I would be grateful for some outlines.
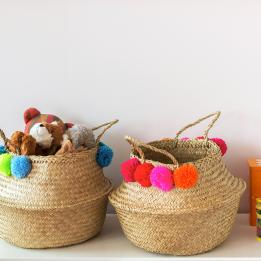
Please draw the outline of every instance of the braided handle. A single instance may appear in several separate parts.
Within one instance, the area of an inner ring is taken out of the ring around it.
[[[208,138],[208,134],[210,130],[214,125],[219,118],[221,114],[221,112],[219,111],[214,113],[213,113],[201,118],[196,121],[192,123],[187,125],[180,130],[176,135],[175,139],[179,139],[178,138],[183,132],[189,128],[190,128],[209,118],[214,117],[212,121],[210,123],[205,131],[203,136],[206,141]]]
[[[173,163],[173,164],[177,166],[179,165],[177,160],[176,159],[172,154],[165,150],[157,148],[151,145],[144,143],[141,142],[136,139],[133,138],[129,136],[125,136],[125,138],[130,145],[131,145],[132,149],[137,151],[138,152],[142,162],[143,164],[145,160],[145,156],[144,153],[141,148],[142,147],[149,149],[152,151],[163,154],[164,155],[170,159]]]
[[[5,144],[6,148],[9,141],[6,137],[4,132],[1,128],[0,131],[0,136],[3,141],[4,141],[4,146]]]
[[[93,131],[100,129],[100,128],[105,127],[102,131],[97,137],[96,139],[96,143],[97,145],[100,141],[105,132],[120,120],[116,119],[116,120],[106,123],[103,124],[99,126],[92,128]]]

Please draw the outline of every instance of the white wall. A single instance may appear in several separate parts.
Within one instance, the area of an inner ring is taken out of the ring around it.
[[[230,0],[138,0],[72,0],[64,1],[52,0],[48,1],[26,0],[0,0],[0,65],[1,111],[0,126],[9,134],[15,130],[23,128],[23,110],[29,106],[36,106],[43,112],[54,112],[66,121],[82,122],[93,126],[115,118],[120,118],[120,124],[106,135],[105,142],[114,147],[116,156],[112,166],[106,169],[106,174],[116,184],[120,182],[119,163],[127,158],[129,148],[123,138],[126,133],[145,141],[166,137],[173,136],[177,130],[198,117],[220,109],[223,113],[221,120],[213,130],[211,135],[223,137],[227,142],[229,149],[225,160],[229,168],[234,174],[248,179],[246,158],[261,156],[260,148],[261,110],[261,2],[253,0],[236,1]],[[246,192],[241,205],[241,211],[248,211],[247,193]],[[205,124],[188,132],[189,135],[199,135]]]

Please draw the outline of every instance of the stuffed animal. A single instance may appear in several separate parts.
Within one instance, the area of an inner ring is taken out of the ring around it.
[[[66,133],[71,141],[75,149],[77,149],[83,146],[84,147],[88,149],[95,147],[95,138],[92,130],[82,125],[76,124],[69,128],[67,129]]]
[[[43,123],[36,123],[31,127],[30,131],[30,135],[35,138],[36,142],[39,146],[42,151],[38,154],[45,155],[53,155],[60,149],[65,138],[64,135],[63,123],[57,122],[55,121],[51,123],[41,122]]]
[[[71,153],[75,151],[75,149],[72,143],[68,138],[67,140],[65,140],[62,144],[61,148],[57,151],[55,155],[62,155],[66,153]]]
[[[11,136],[10,140],[8,142],[7,146],[9,151],[15,153],[20,152],[21,155],[35,155],[36,153],[36,141],[31,135],[23,133],[24,132],[19,131],[15,131]]]
[[[35,138],[38,145],[37,148],[40,147],[43,151],[39,151],[38,154],[47,155],[52,155],[56,153],[61,147],[64,143],[64,150],[59,151],[59,155],[63,151],[65,152],[72,151],[71,144],[65,141],[70,140],[74,148],[77,149],[84,147],[88,149],[95,147],[95,138],[92,130],[82,125],[75,124],[69,123],[65,123],[58,117],[54,115],[50,114],[41,114],[40,111],[35,108],[28,108],[24,113],[25,129],[25,133],[32,135]],[[59,132],[57,126],[61,127]]]
[[[25,128],[25,133],[29,134],[32,127],[37,123],[43,123],[41,122],[51,123],[55,121],[61,126],[65,129],[72,126],[72,124],[68,123],[64,124],[62,120],[58,117],[54,115],[50,114],[41,114],[40,111],[35,108],[28,108],[24,113],[24,120],[26,125]]]

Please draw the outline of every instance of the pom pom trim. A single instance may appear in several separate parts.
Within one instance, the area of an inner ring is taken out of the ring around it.
[[[152,186],[157,188],[165,192],[167,192],[177,188],[184,189],[189,189],[193,187],[197,184],[199,174],[197,168],[192,164],[183,164],[173,171],[167,167],[159,166],[154,166],[150,163],[142,163],[136,158],[131,158],[121,164],[121,173],[123,177],[125,183],[134,182],[139,183],[143,187],[148,187]]]
[[[21,179],[27,177],[29,173],[30,173],[32,168],[32,164],[29,158],[25,156],[13,156],[11,162],[11,170],[12,176],[16,177],[17,179]]]
[[[4,157],[0,163],[0,174],[10,177],[12,176],[18,179],[20,179],[24,178],[28,176],[32,169],[32,163],[29,157],[22,155],[13,155],[9,153],[0,153],[1,157]]]
[[[113,151],[110,147],[105,144],[100,142],[99,145],[96,156],[96,161],[99,166],[103,168],[104,167],[106,167],[110,165],[112,161],[113,157]]]
[[[0,155],[3,154],[7,153],[7,150],[5,146],[0,145]]]

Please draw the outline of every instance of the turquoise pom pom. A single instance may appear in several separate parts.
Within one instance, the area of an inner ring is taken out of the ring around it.
[[[6,146],[1,145],[0,148],[0,154],[8,153],[7,152],[7,151],[5,147]]]
[[[98,152],[97,150],[96,160],[99,166],[103,168],[109,166],[112,161],[113,155],[113,150],[108,146],[103,143],[100,142],[99,145]]]
[[[11,161],[11,171],[12,175],[16,177],[17,179],[21,179],[26,177],[30,172],[32,168],[32,164],[29,158],[25,156],[14,156]]]

